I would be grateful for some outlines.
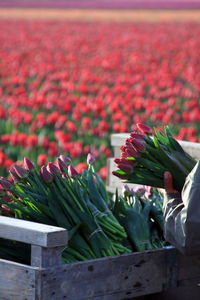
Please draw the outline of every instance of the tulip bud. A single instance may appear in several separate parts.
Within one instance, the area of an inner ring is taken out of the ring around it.
[[[51,173],[49,172],[45,166],[42,166],[40,172],[40,174],[45,183],[51,183],[53,181],[53,177]]]
[[[130,135],[132,138],[141,139],[142,141],[145,137],[145,135],[141,133],[135,132],[131,132]]]
[[[126,197],[127,196],[132,196],[133,194],[133,189],[131,188],[126,184],[124,184],[122,190],[122,196]]]
[[[146,125],[147,124],[137,123],[136,125],[139,131],[144,134],[151,134],[152,132],[152,128]]]
[[[71,159],[68,157],[62,154],[62,155],[59,156],[60,159],[67,165],[69,165],[71,163]]]
[[[142,197],[145,193],[145,188],[144,187],[136,186],[138,187],[134,188],[134,191],[138,197]]]
[[[128,174],[130,174],[132,172],[133,168],[133,166],[121,163],[117,164],[117,167],[121,170]]]
[[[24,158],[24,165],[27,170],[30,171],[34,169],[35,169],[35,165],[33,163],[29,158],[25,157]]]
[[[131,157],[138,157],[140,156],[140,152],[128,141],[126,141],[125,152]]]
[[[134,148],[140,152],[144,152],[146,149],[146,148],[142,141],[138,139],[134,138],[132,138],[131,142]]]
[[[69,165],[68,168],[68,173],[71,178],[76,177],[74,176],[79,176],[80,175],[75,168],[71,165]]]
[[[16,172],[15,168],[13,167],[15,166],[11,166],[10,170],[9,168],[9,172],[11,176],[11,177],[13,180],[13,181],[17,182],[21,180],[21,179]]]
[[[12,168],[14,169],[17,175],[20,179],[22,179],[28,176],[28,171],[22,167],[18,165],[14,165]]]
[[[112,174],[117,177],[121,179],[125,179],[123,180],[127,179],[127,175],[121,174],[115,171],[112,171]]]
[[[56,165],[51,162],[49,162],[47,166],[47,168],[48,172],[52,174],[52,175],[56,174],[60,174],[60,170],[59,169]]]
[[[68,171],[68,166],[64,161],[60,159],[60,157],[57,158],[57,163],[59,170],[63,173],[67,173]]]
[[[13,184],[11,181],[3,177],[0,177],[0,183],[5,190],[10,190],[12,188]]]
[[[96,160],[94,156],[90,153],[88,153],[87,159],[87,163],[88,165],[92,165]]]
[[[145,186],[145,196],[148,198],[152,196],[153,191],[153,187],[149,186]]]

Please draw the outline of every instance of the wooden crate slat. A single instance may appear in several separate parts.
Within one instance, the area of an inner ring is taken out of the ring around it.
[[[153,251],[147,251],[139,253],[135,253],[113,257],[109,257],[83,262],[60,266],[60,267],[51,268],[41,271],[41,287],[42,299],[63,299],[74,300],[105,299],[109,300],[130,299],[136,296],[144,295],[159,292],[163,290],[163,286],[166,281],[165,262],[165,253],[164,249]]]
[[[0,259],[0,299],[13,300],[21,300],[25,299],[30,300],[37,299],[36,296],[35,292],[36,274],[36,269],[30,267],[25,265],[12,262],[6,260]]]
[[[12,218],[0,216],[0,237],[3,238],[19,241],[30,244],[37,245],[43,247],[50,247],[63,246],[67,244],[67,231],[66,229],[33,222]]]

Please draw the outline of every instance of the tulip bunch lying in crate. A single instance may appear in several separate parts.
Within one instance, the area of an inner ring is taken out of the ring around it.
[[[88,166],[88,170],[83,170],[82,174],[78,173],[71,163],[71,159],[62,154],[57,158],[56,163],[49,162],[47,166],[43,166],[39,169],[28,158],[24,158],[23,166],[15,164],[10,169],[11,179],[0,177],[1,190],[0,205],[0,212],[5,215],[46,224],[57,226],[65,228],[69,231],[69,240],[68,245],[63,251],[62,255],[64,263],[79,261],[108,256],[113,256],[140,250],[151,249],[163,246],[162,227],[162,196],[157,192],[152,193],[150,197],[145,197],[144,193],[135,192],[127,187],[122,195],[118,197],[118,193],[114,196],[107,192],[104,183],[94,170],[94,157],[89,153],[87,158]],[[0,257],[7,258],[12,257],[14,260],[27,262],[29,258],[28,251],[28,246],[20,244],[16,242],[9,242],[5,240],[1,240],[0,245]],[[158,223],[159,216],[161,217]]]
[[[181,146],[176,140],[167,125],[164,128],[164,133],[160,132],[156,129],[153,129],[146,125],[138,123],[135,131],[131,133],[129,138],[125,140],[125,145],[121,146],[122,153],[121,154],[121,158],[114,159],[118,170],[112,172],[113,174],[128,183],[133,183],[157,187],[163,188],[164,183],[163,178],[164,172],[168,170],[173,174],[174,186],[178,191],[182,190],[186,177],[196,164],[196,160],[192,158],[189,154],[185,152]]]

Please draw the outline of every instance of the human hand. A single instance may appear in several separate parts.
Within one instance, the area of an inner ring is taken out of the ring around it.
[[[179,193],[178,191],[174,189],[173,183],[173,179],[172,175],[169,171],[165,171],[164,174],[164,188],[167,194],[174,193]]]

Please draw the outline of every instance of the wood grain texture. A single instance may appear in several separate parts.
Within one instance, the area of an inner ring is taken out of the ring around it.
[[[60,247],[46,248],[38,246],[32,245],[31,248],[31,264],[32,266],[36,266],[42,268],[53,266],[57,266],[61,264],[62,262],[62,253],[63,247]]]
[[[147,251],[140,253],[134,253],[120,256],[103,258],[89,261],[65,265],[59,267],[46,269],[41,271],[41,298],[45,300],[49,299],[87,300],[91,299],[98,300],[102,299],[109,300],[114,300],[131,299],[136,296],[144,295],[162,291],[164,282],[166,281],[165,274],[165,266],[164,262],[165,256],[165,251],[162,249],[157,251]]]
[[[24,265],[0,259],[0,299],[13,300],[36,300],[35,288],[36,276],[36,271],[37,269]]]
[[[1,216],[0,217],[0,237],[3,238],[19,241],[26,243],[40,246],[45,247],[50,247],[63,246],[67,244],[67,230],[63,228],[56,227],[23,220]]]

